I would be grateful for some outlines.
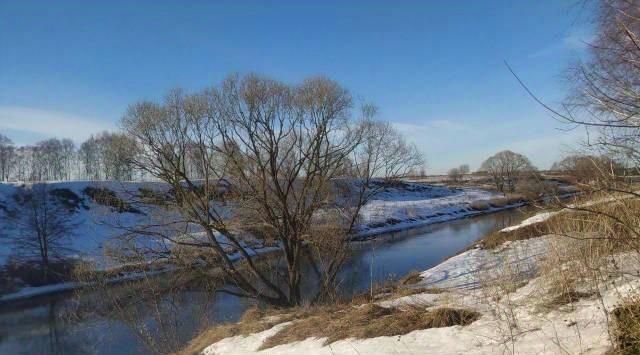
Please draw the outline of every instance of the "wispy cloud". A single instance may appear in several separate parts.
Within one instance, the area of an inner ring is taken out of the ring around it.
[[[528,55],[529,58],[538,58],[550,56],[563,51],[581,51],[587,48],[594,39],[594,35],[581,30],[570,33],[551,44],[533,52]]]
[[[77,115],[25,107],[7,106],[0,106],[0,131],[11,131],[29,137],[36,137],[40,139],[49,137],[70,138],[78,142],[87,138],[90,134],[99,132],[105,130],[111,130],[115,129],[115,125],[108,121],[99,119],[92,117],[85,117]],[[33,143],[31,142],[21,142],[24,143]]]

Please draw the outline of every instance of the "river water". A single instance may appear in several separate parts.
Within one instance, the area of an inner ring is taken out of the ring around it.
[[[91,294],[79,298],[70,293],[42,297],[0,307],[0,354],[150,354],[153,347],[164,351],[178,348],[183,345],[204,325],[238,320],[249,305],[248,301],[227,294],[213,293],[203,287],[184,287],[163,295],[152,302],[130,305],[115,312],[92,312],[93,305],[100,304],[102,294]],[[380,238],[376,241],[356,244],[354,253],[342,271],[341,278],[347,292],[361,292],[367,290],[372,284],[395,280],[414,270],[424,270],[436,265],[447,257],[453,255],[489,233],[519,222],[524,218],[523,209],[516,209],[397,232]]]

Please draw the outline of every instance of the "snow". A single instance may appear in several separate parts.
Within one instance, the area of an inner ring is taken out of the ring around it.
[[[531,225],[543,222],[547,220],[551,217],[559,213],[557,210],[553,212],[545,212],[539,213],[531,217],[524,220],[520,223],[516,225],[504,228],[499,231],[501,232],[508,232],[512,231]]]
[[[132,205],[143,213],[119,212],[95,202],[85,192],[86,187],[103,188],[112,191],[121,199],[128,202],[143,188],[159,192],[166,192],[169,186],[161,182],[72,181],[68,182],[47,182],[49,189],[68,189],[81,199],[72,216],[73,230],[66,246],[69,250],[63,256],[91,262],[96,268],[104,270],[122,266],[123,262],[108,256],[108,252],[111,247],[124,242],[116,237],[122,234],[122,228],[144,225],[150,222],[170,222],[180,218],[173,213],[156,206]],[[443,186],[409,183],[403,183],[398,185],[386,186],[361,210],[361,225],[353,239],[368,239],[380,234],[428,224],[437,223],[513,207],[521,204],[511,205],[479,211],[473,209],[469,206],[473,201],[486,200],[501,196],[495,193],[475,188],[451,189]],[[0,238],[17,238],[24,232],[8,223],[7,213],[21,208],[12,197],[22,189],[31,188],[31,184],[9,183],[0,183]],[[242,243],[250,255],[273,252],[279,249],[277,245],[264,245],[249,236]],[[143,242],[137,240],[135,246],[164,251],[173,246],[168,241],[152,238],[145,238]],[[184,229],[175,228],[174,235],[196,242],[206,238],[203,232],[196,228],[190,228],[187,235]],[[13,248],[11,243],[0,243],[0,266],[6,264],[11,256],[19,252]],[[55,284],[43,288],[19,290],[10,297],[22,295],[29,296],[47,291],[54,292],[58,291]],[[232,214],[230,205],[219,205],[218,209],[221,214]],[[228,248],[232,259],[236,260],[241,258],[240,252],[232,248]],[[223,235],[215,235],[224,245],[228,245]]]
[[[157,182],[75,181],[71,182],[52,182],[48,183],[50,189],[68,189],[81,198],[80,207],[73,212],[73,235],[69,238],[67,247],[71,250],[66,256],[94,262],[101,269],[117,267],[119,263],[105,256],[105,251],[111,243],[116,243],[114,236],[122,234],[121,228],[147,224],[152,217],[156,221],[168,222],[179,218],[159,207],[134,205],[144,213],[140,214],[127,212],[119,213],[97,203],[83,192],[88,187],[105,188],[116,193],[118,197],[125,201],[130,201],[133,194],[137,194],[140,188],[151,189],[155,191],[167,191],[167,185]],[[470,209],[469,204],[474,201],[491,199],[497,194],[479,189],[451,189],[444,187],[409,183],[400,188],[387,187],[362,209],[362,224],[359,231],[353,238],[367,238],[378,234],[475,215],[480,212]],[[26,185],[0,183],[0,220],[3,224],[1,238],[13,238],[20,235],[22,231],[12,228],[6,215],[8,210],[20,208],[11,197]],[[251,254],[274,251],[274,247],[265,247],[254,241],[248,240],[246,244]],[[10,243],[0,243],[0,265],[5,264],[8,257],[14,253]],[[145,247],[156,248],[167,248],[166,242],[149,240]],[[200,231],[194,228],[190,233],[194,239],[202,238]],[[228,205],[220,208],[222,212],[230,213]],[[482,213],[496,210],[491,209]]]
[[[391,191],[378,195],[363,207],[361,211],[361,223],[360,230],[352,238],[359,240],[366,239],[380,234],[392,232],[414,227],[432,224],[494,212],[505,209],[522,206],[525,202],[518,202],[500,207],[489,207],[484,210],[472,209],[471,204],[478,201],[487,201],[503,196],[495,192],[474,188],[449,189],[444,187],[432,186],[430,190],[409,196],[401,191]]]
[[[105,188],[115,192],[118,197],[126,201],[132,193],[137,193],[139,188],[151,188],[155,190],[165,189],[164,184],[145,182],[125,182],[103,181],[99,182],[83,181],[74,181],[72,182],[52,182],[48,183],[50,189],[68,189],[82,199],[80,206],[73,212],[71,223],[73,227],[71,235],[68,239],[65,247],[69,249],[65,256],[81,259],[93,262],[100,268],[107,268],[119,266],[104,256],[104,250],[105,244],[116,235],[123,233],[117,227],[141,224],[148,218],[145,214],[128,213],[120,213],[113,211],[108,207],[100,205],[84,194],[84,189],[88,187]],[[19,209],[19,205],[13,200],[12,195],[30,185],[8,184],[0,184],[0,203],[8,209]],[[3,223],[3,238],[18,238],[23,231],[13,227],[8,221],[7,212],[0,209],[0,219]],[[16,252],[9,243],[3,243],[0,247],[0,265],[6,263],[8,257]]]
[[[508,242],[496,249],[485,249],[475,248],[452,257],[432,268],[421,273],[422,280],[417,286],[430,287],[464,289],[476,289],[482,286],[480,281],[486,282],[487,277],[497,277],[507,270],[511,271],[516,270],[523,276],[531,275],[535,272],[537,263],[546,254],[548,241],[547,236],[524,241]],[[486,270],[491,270],[492,275],[479,275]]]
[[[589,298],[546,312],[538,308],[539,293],[545,281],[542,276],[535,276],[533,272],[540,261],[544,259],[545,251],[552,235],[509,243],[494,251],[473,249],[451,258],[437,266],[422,273],[424,280],[415,287],[437,287],[447,289],[441,293],[423,293],[377,303],[384,307],[397,307],[408,304],[418,305],[430,308],[443,307],[461,307],[473,309],[481,313],[480,319],[465,327],[457,326],[419,330],[400,336],[342,340],[325,346],[324,339],[310,338],[305,340],[258,351],[265,339],[281,330],[287,323],[280,324],[263,332],[226,338],[207,347],[203,353],[207,355],[222,354],[374,354],[499,354],[506,353],[529,354],[605,354],[611,347],[608,331],[608,316],[601,306],[610,311],[621,299],[622,295],[640,286],[640,280],[630,278],[614,280],[619,287],[602,290],[602,300]],[[509,269],[523,270],[522,277],[529,282],[510,293],[501,292],[497,298],[488,288],[478,287]]]

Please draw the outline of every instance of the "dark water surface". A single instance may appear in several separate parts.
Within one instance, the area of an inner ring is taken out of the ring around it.
[[[0,308],[0,354],[150,354],[149,345],[165,350],[179,346],[189,340],[205,321],[210,324],[237,320],[249,305],[248,301],[226,294],[214,294],[199,287],[190,287],[176,290],[168,295],[163,295],[160,306],[156,303],[136,305],[124,312],[113,312],[106,316],[92,310],[91,302],[100,303],[100,294],[91,295],[91,300],[76,299],[72,294],[61,294],[34,299],[18,304],[5,305]],[[367,290],[372,283],[396,280],[411,271],[428,269],[473,243],[487,234],[522,220],[525,214],[521,210],[512,210],[393,233],[373,242],[358,243],[354,245],[355,253],[342,272],[342,279],[347,293]],[[86,303],[80,316],[77,311],[79,303]]]

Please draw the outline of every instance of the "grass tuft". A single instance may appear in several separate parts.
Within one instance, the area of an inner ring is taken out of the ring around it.
[[[432,328],[448,327],[458,325],[464,326],[472,323],[480,317],[479,313],[471,310],[451,308],[440,308],[432,310],[427,310],[419,306],[409,306],[402,308],[387,308],[374,304],[368,304],[358,307],[351,307],[335,312],[324,312],[293,322],[265,341],[260,349],[265,349],[280,345],[303,340],[309,338],[325,338],[326,345],[348,338],[362,339],[386,336],[404,335],[416,330]]]

